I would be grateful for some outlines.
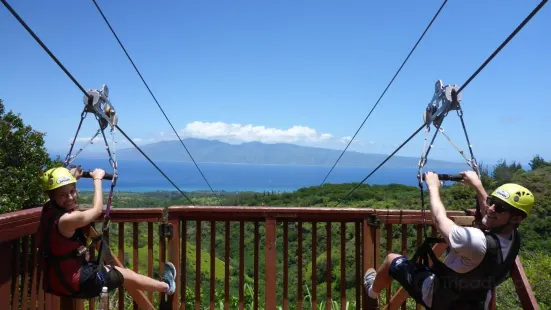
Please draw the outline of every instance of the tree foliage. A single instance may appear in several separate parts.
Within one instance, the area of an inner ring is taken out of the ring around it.
[[[522,168],[521,164],[514,161],[508,165],[506,160],[500,160],[494,168],[493,174],[493,178],[495,183],[494,186],[499,186],[503,184],[508,183],[512,181],[515,174],[518,173],[524,172],[523,168]]]
[[[546,167],[551,165],[551,163],[545,161],[540,155],[536,155],[530,162],[529,164],[532,170],[537,170],[535,169]]]
[[[25,125],[21,117],[10,111],[6,113],[3,102],[0,98],[0,209],[0,213],[10,212],[38,205],[42,203],[44,198],[40,182],[40,177],[43,170],[55,164],[50,158],[44,146],[44,134],[36,131],[30,125]]]

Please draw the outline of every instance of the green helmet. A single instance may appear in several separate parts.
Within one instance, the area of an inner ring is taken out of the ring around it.
[[[520,185],[512,183],[507,183],[497,188],[491,195],[503,201],[509,205],[515,208],[524,212],[528,217],[535,201],[534,197],[530,190]]]
[[[77,181],[75,177],[71,174],[69,170],[63,167],[58,167],[56,168],[52,168],[48,170],[43,174],[42,179],[42,185],[44,191],[49,191],[70,184],[76,183]]]

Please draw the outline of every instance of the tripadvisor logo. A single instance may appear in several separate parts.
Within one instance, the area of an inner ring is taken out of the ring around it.
[[[459,290],[478,290],[482,289],[489,290],[496,286],[495,280],[490,278],[480,279],[459,279],[452,277],[444,277],[440,278],[440,282],[438,285],[444,288],[449,288]]]

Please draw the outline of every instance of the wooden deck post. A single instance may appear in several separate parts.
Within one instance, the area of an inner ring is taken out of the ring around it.
[[[76,310],[77,308],[77,300],[72,298],[66,297],[61,297],[60,300],[60,310]]]
[[[369,310],[378,309],[377,301],[369,298],[363,286],[363,276],[369,268],[377,268],[378,255],[380,254],[379,243],[378,239],[380,235],[378,230],[379,228],[378,220],[375,216],[371,216],[363,220],[363,256],[363,271],[361,275],[361,280],[359,284],[361,286],[362,296],[362,309]]]
[[[516,291],[522,305],[523,309],[538,310],[540,309],[533,292],[530,284],[526,276],[522,265],[518,256],[517,256],[514,263],[511,277]]]
[[[171,308],[171,309],[175,310],[179,308],[180,296],[181,277],[180,262],[180,240],[181,242],[180,233],[181,228],[180,225],[180,221],[178,218],[169,220],[169,225],[172,225],[172,235],[168,241],[168,255],[169,259],[174,265],[176,269],[177,273],[175,281],[176,285],[176,290],[174,294],[167,297],[167,301]]]
[[[10,300],[12,281],[12,274],[14,266],[12,260],[12,246],[13,242],[9,241],[7,242],[0,243],[0,252],[4,254],[0,256],[0,265],[5,267],[0,269],[0,309],[10,309]]]
[[[266,290],[265,299],[266,310],[276,310],[276,281],[277,277],[276,262],[276,222],[275,218],[271,218],[266,218],[265,248],[265,292]]]

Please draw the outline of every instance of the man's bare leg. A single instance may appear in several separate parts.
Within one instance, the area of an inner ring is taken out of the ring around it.
[[[387,255],[387,256],[376,272],[373,268],[368,269],[364,277],[364,288],[369,297],[376,300],[378,296],[382,289],[390,285],[393,279],[389,273],[389,269],[392,262],[395,258],[403,256],[399,254],[391,253]]]

